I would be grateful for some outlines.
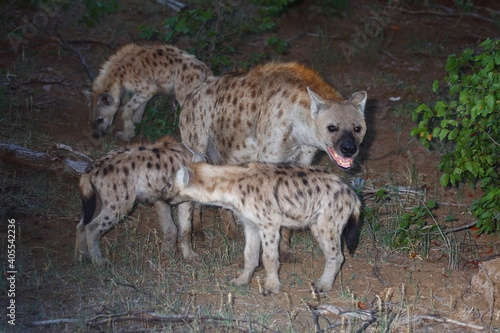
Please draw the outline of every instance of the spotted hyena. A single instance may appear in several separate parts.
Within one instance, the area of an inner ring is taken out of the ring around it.
[[[210,156],[211,160],[219,160],[219,164],[235,164],[254,161],[278,163],[294,163],[300,165],[310,165],[315,154],[319,150],[325,151],[341,168],[351,168],[366,131],[364,112],[367,96],[366,92],[356,92],[347,100],[343,99],[340,94],[323,80],[317,72],[303,65],[293,63],[271,63],[262,65],[245,72],[228,73],[219,77],[210,77],[187,97],[180,115],[180,128],[183,141],[196,151]],[[289,233],[285,228],[280,251],[288,258],[294,257],[289,248]],[[234,226],[230,224],[228,228],[230,233],[234,233]]]
[[[341,235],[343,235],[348,249],[352,255],[357,245],[359,238],[359,220],[361,203],[354,191],[336,175],[316,168],[295,166],[288,164],[281,165],[258,163],[236,166],[219,166],[202,163],[192,164],[189,168],[182,166],[168,182],[161,196],[171,204],[192,200],[229,209],[236,213],[244,225],[245,235],[244,267],[240,276],[230,282],[236,285],[248,284],[259,261],[260,248],[262,244],[262,259],[267,275],[262,294],[267,295],[278,292],[280,285],[278,274],[278,244],[280,237],[280,228],[302,229],[309,228],[322,250],[325,257],[325,267],[322,275],[315,284],[316,291],[329,291],[344,259],[341,247]]]
[[[130,140],[134,135],[134,124],[141,120],[147,101],[157,94],[173,94],[178,102],[182,105],[187,95],[200,85],[211,73],[210,69],[192,55],[173,46],[164,44],[158,45],[140,46],[132,43],[122,47],[104,63],[97,78],[93,82],[91,97],[93,136],[97,138],[109,130],[120,104],[120,97],[123,91],[133,92],[133,96],[125,106],[122,115],[124,123],[123,131],[117,133],[119,138],[126,141]]]
[[[114,150],[91,163],[81,177],[80,186],[84,214],[77,227],[76,235],[75,260],[90,258],[94,264],[101,265],[106,264],[107,260],[102,257],[99,246],[100,237],[117,224],[124,217],[129,213],[136,201],[144,203],[154,203],[163,233],[163,251],[176,252],[177,229],[172,219],[169,205],[160,199],[160,192],[167,182],[168,178],[178,169],[181,164],[188,165],[193,162],[205,161],[202,155],[192,152],[186,147],[167,135],[152,144]],[[180,229],[182,254],[185,259],[194,260],[198,258],[191,245],[191,225],[192,203],[185,203],[178,206],[178,217]]]

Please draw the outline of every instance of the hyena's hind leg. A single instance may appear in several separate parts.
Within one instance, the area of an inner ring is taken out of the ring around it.
[[[124,107],[122,115],[123,121],[123,131],[117,132],[118,138],[124,141],[129,141],[135,134],[135,123],[138,123],[142,119],[146,105],[149,100],[154,94],[154,90],[149,91],[145,91],[138,93],[136,93]]]
[[[109,261],[102,257],[100,246],[100,240],[102,236],[119,222],[119,213],[113,210],[107,208],[103,208],[99,215],[93,219],[90,223],[85,226],[86,237],[89,254],[92,261],[96,266],[105,266]]]
[[[74,260],[77,262],[87,259],[90,259],[90,254],[88,248],[85,227],[85,225],[82,217],[82,219],[78,224],[76,228],[75,249]]]
[[[163,235],[162,251],[171,255],[174,255],[177,251],[177,247],[176,243],[177,239],[177,228],[174,223],[172,218],[170,205],[161,200],[157,200],[155,204],[156,209]]]
[[[325,257],[325,267],[322,276],[315,282],[314,287],[316,292],[322,292],[331,290],[336,276],[344,260],[344,257],[342,253],[341,242],[341,236],[342,230],[337,223],[333,224],[325,217],[321,217],[318,223],[311,226],[310,229],[314,237],[317,241]],[[341,223],[342,227],[346,223]]]
[[[177,206],[179,226],[180,226],[180,236],[181,246],[183,258],[189,260],[196,261],[200,259],[198,254],[193,250],[192,243],[192,230],[193,210],[193,206],[194,206],[192,202],[184,202]]]
[[[254,272],[258,265],[259,261],[261,238],[259,234],[259,228],[252,223],[243,221],[245,230],[245,238],[244,261],[244,267],[238,278],[231,279],[230,283],[239,286],[249,284],[249,283]]]

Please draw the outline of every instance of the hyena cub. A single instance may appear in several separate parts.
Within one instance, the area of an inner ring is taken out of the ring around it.
[[[336,175],[322,170],[309,167],[255,163],[237,166],[218,166],[201,163],[189,167],[182,166],[168,182],[161,196],[170,204],[192,200],[229,209],[236,213],[244,226],[245,234],[244,267],[240,276],[230,281],[237,285],[248,284],[259,261],[260,245],[263,249],[262,258],[267,276],[263,289],[263,296],[279,292],[280,284],[278,274],[278,246],[280,235],[280,228],[302,229],[309,228],[315,238],[318,242],[325,256],[325,267],[322,275],[315,284],[316,291],[329,291],[344,259],[341,248],[341,235],[344,236],[348,250],[352,254],[357,246],[359,238],[359,220],[361,204],[355,192]]]
[[[75,260],[90,258],[95,265],[105,265],[107,260],[102,257],[99,245],[100,238],[130,212],[135,202],[153,203],[156,207],[163,235],[163,251],[176,252],[177,229],[172,219],[170,206],[160,198],[161,191],[168,179],[182,165],[204,161],[203,155],[192,152],[185,146],[169,136],[165,136],[150,145],[141,145],[129,148],[116,149],[106,154],[89,165],[80,180],[80,188],[83,206],[83,216],[77,227],[76,233]],[[193,250],[191,244],[191,227],[192,203],[184,203],[178,206],[178,217],[180,229],[182,254],[185,259],[196,260],[198,256]]]
[[[187,95],[202,83],[212,73],[208,67],[194,56],[171,45],[161,45],[139,46],[132,43],[122,47],[104,63],[98,76],[93,83],[91,98],[93,117],[92,121],[93,131],[93,136],[97,138],[104,134],[110,127],[120,104],[120,96],[123,91],[128,91],[135,94],[124,107],[123,114],[124,127],[123,131],[117,133],[119,138],[126,141],[130,140],[134,135],[134,124],[141,120],[147,101],[157,94],[174,94],[177,101],[182,105]]]

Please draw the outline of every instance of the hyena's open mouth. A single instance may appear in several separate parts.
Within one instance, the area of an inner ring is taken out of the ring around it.
[[[346,169],[352,167],[354,159],[355,158],[349,158],[343,157],[337,154],[331,147],[327,145],[328,151],[329,154],[331,159],[332,159],[341,167]]]

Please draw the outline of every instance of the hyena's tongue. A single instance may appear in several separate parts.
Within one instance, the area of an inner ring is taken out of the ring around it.
[[[330,157],[334,160],[335,160],[338,165],[343,168],[348,168],[352,167],[353,162],[353,158],[347,158],[339,156],[330,146],[327,146]]]

